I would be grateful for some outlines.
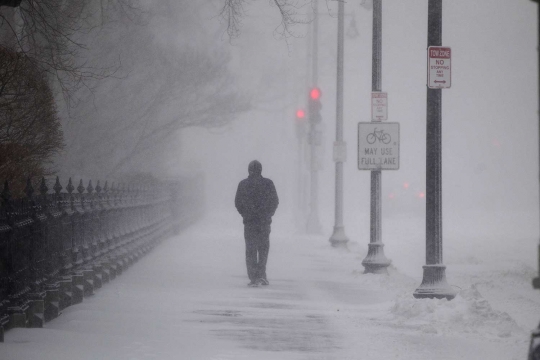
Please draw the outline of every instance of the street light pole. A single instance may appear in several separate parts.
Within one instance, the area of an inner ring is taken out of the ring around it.
[[[345,246],[349,239],[347,237],[344,230],[343,219],[343,164],[346,160],[346,144],[343,140],[343,96],[344,88],[343,81],[344,59],[344,0],[338,0],[338,20],[337,70],[336,127],[336,141],[334,145],[335,177],[335,223],[333,233],[329,240],[333,247]]]
[[[536,360],[540,359],[540,324],[531,334],[531,339],[529,347],[529,352],[528,359],[532,360]],[[532,284],[534,289],[540,289],[540,240],[538,246],[538,276],[532,280]],[[538,44],[537,51],[540,51],[540,0],[531,0],[538,3],[537,9],[538,15],[537,33],[538,31]],[[537,71],[538,69],[539,83],[538,81],[539,97],[540,95],[540,52],[537,56],[538,66]],[[540,160],[540,109],[538,110],[539,120],[538,125],[539,145],[538,149],[539,153],[539,162]],[[540,97],[538,104],[540,107]],[[540,181],[540,171],[539,173],[539,183]]]
[[[456,291],[447,284],[443,261],[442,244],[442,89],[432,89],[427,86],[427,111],[426,158],[426,264],[423,268],[423,279],[421,284],[412,295],[416,298],[445,298],[451,301],[456,295]],[[428,0],[428,46],[442,46],[442,0]]]
[[[306,131],[307,123],[306,115],[304,109],[297,109],[295,119],[295,127],[298,146],[297,161],[297,196],[296,217],[297,224],[304,223],[306,210],[305,203],[306,196],[305,195],[306,182],[305,175],[305,165],[304,160]]]
[[[382,177],[381,170],[371,170],[370,213],[370,242],[368,245],[368,253],[366,258],[361,262],[365,269],[364,273],[388,274],[387,268],[391,262],[384,254],[384,245],[382,241],[382,225],[381,214],[382,210],[381,201],[381,187]],[[382,74],[382,0],[373,0],[373,29],[372,52],[372,92],[381,92]]]
[[[539,240],[538,249],[538,275],[533,281],[533,287],[536,289],[540,289],[540,242]],[[537,51],[540,51],[540,0],[531,0],[534,2],[538,3],[537,12],[538,10],[538,44]],[[538,110],[539,120],[538,125],[539,145],[538,149],[539,153],[539,163],[540,161],[540,109]],[[539,97],[540,95],[540,54],[539,52],[537,62],[538,60],[538,67],[539,83],[538,81]],[[540,183],[540,171],[539,172],[539,185]],[[540,106],[540,97],[538,103]],[[540,169],[540,164],[538,168]]]
[[[307,232],[313,234],[318,234],[321,232],[321,228],[318,211],[318,169],[319,167],[316,150],[319,142],[320,142],[320,131],[316,122],[311,120],[311,114],[309,114],[310,118],[310,131],[309,135],[310,143],[310,204],[310,209],[307,222]],[[312,82],[313,88],[317,87],[318,79],[318,0],[314,0],[314,12],[315,16],[313,21],[312,36]]]

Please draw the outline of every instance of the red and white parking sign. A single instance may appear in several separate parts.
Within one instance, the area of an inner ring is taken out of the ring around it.
[[[428,49],[428,87],[436,89],[445,88],[451,88],[451,48],[449,47],[430,46]]]

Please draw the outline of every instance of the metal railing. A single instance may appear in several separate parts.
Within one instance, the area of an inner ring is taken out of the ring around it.
[[[76,190],[70,178],[64,192],[57,176],[51,192],[43,178],[36,194],[29,179],[22,199],[12,199],[7,181],[1,193],[0,214],[0,341],[4,340],[4,331],[16,327],[42,327],[44,323],[57,317],[64,308],[82,302],[85,296],[91,295],[105,283],[115,278],[162,240],[179,231],[182,227],[195,220],[202,210],[201,203],[202,188],[200,179],[187,179],[132,186],[108,186],[107,181],[102,188],[99,181],[94,188],[90,180],[85,188],[81,180]]]

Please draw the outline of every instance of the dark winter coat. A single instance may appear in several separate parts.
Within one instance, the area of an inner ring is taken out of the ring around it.
[[[238,211],[242,216],[245,224],[250,223],[271,224],[271,218],[274,214],[278,206],[279,201],[275,187],[272,180],[262,177],[261,173],[262,167],[258,161],[253,161],[249,166],[249,176],[239,183],[235,199],[235,205]]]

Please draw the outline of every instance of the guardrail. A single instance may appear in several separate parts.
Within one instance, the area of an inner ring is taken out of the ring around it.
[[[13,199],[10,194],[9,185],[6,181],[1,195],[0,218],[0,341],[4,342],[4,331],[17,327],[43,327],[44,323],[57,317],[64,308],[82,302],[85,297],[91,295],[105,283],[114,279],[161,241],[196,219],[202,210],[200,198],[202,191],[200,179],[187,179],[132,186],[108,186],[107,181],[102,188],[98,182],[94,188],[90,180],[85,188],[81,180],[76,190],[70,178],[64,192],[57,176],[51,192],[43,178],[36,195],[29,179],[26,186],[24,199]]]

